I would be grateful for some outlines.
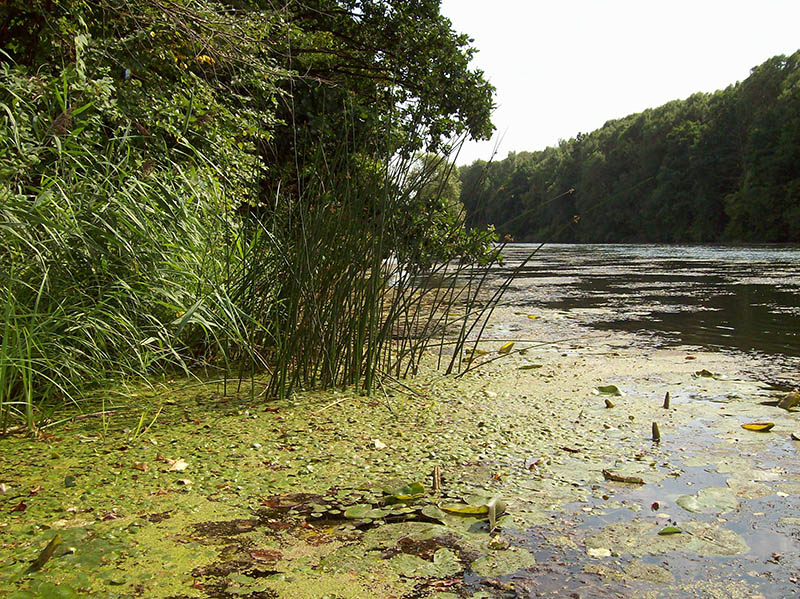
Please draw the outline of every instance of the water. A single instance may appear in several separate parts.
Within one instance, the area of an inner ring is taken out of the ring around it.
[[[734,350],[790,357],[800,357],[800,248],[758,246],[746,247],[650,245],[546,245],[523,267],[513,282],[504,301],[519,306],[537,306],[565,310],[584,310],[592,328],[629,331],[648,336],[662,344],[692,345],[715,350]],[[537,247],[530,244],[511,244],[505,248],[506,265],[498,270],[499,275],[508,274]]]
[[[732,354],[743,353],[757,357],[755,379],[782,382],[787,389],[796,387],[800,368],[800,248],[636,245],[545,245],[515,276],[502,302],[531,314],[543,309],[564,311],[572,322],[598,330],[633,332],[644,346],[688,346]],[[614,500],[646,507],[669,498],[673,515],[681,521],[693,520],[716,523],[746,539],[750,550],[740,555],[703,556],[677,551],[642,558],[642,562],[667,569],[678,582],[735,581],[742,586],[741,597],[798,597],[800,557],[797,527],[781,519],[798,515],[800,495],[779,492],[776,485],[766,497],[739,500],[740,506],[727,513],[688,514],[674,504],[675,497],[709,486],[725,487],[732,473],[711,466],[690,467],[682,461],[714,448],[751,461],[754,470],[780,472],[780,482],[798,480],[797,444],[785,434],[755,451],[719,442],[719,430],[702,421],[674,432],[670,440],[663,440],[658,448],[682,474],[661,482],[617,490]],[[632,559],[626,554],[601,561],[588,559],[580,542],[610,523],[626,522],[649,517],[629,508],[604,509],[605,499],[589,498],[589,514],[583,505],[569,506],[561,517],[569,524],[579,547],[556,549],[544,542],[552,531],[547,527],[534,528],[524,533],[521,543],[535,553],[538,566],[517,574],[517,597],[635,597],[645,593],[666,598],[685,596],[676,585],[592,576],[585,565],[631,565]],[[506,265],[497,269],[495,283],[499,283],[536,249],[535,245],[515,244],[505,247]],[[730,596],[721,587],[715,596]],[[698,586],[695,596],[705,596]]]

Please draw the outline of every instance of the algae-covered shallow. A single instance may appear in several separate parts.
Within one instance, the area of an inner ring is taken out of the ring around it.
[[[190,386],[180,380],[105,409],[109,414],[69,421],[36,439],[13,437],[1,440],[0,595],[14,597],[216,597],[285,598],[591,596],[714,597],[788,596],[796,591],[800,554],[795,519],[800,505],[800,466],[791,433],[799,431],[798,413],[767,404],[776,393],[758,380],[759,358],[678,348],[652,349],[622,333],[599,336],[557,311],[539,310],[534,320],[526,310],[499,308],[487,334],[507,337],[480,344],[486,364],[462,376],[443,376],[431,367],[402,386],[366,397],[351,390],[305,393],[280,402],[257,399],[261,388],[225,395],[214,384]],[[37,571],[29,568],[56,535],[63,540]],[[776,423],[768,434],[743,430],[740,423],[765,420]],[[487,507],[499,497],[506,506],[491,531]],[[618,391],[610,408],[596,389],[613,385]],[[144,432],[137,427],[142,411],[156,422]],[[513,351],[500,353],[510,334],[517,340]],[[660,442],[652,441],[652,422],[660,424]],[[658,535],[667,526],[679,529],[680,534]],[[666,391],[673,397],[669,409],[663,408]]]

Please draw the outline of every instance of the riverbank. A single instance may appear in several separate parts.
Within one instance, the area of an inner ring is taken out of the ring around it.
[[[476,361],[496,359],[458,378],[432,371],[367,398],[351,391],[306,394],[279,403],[250,398],[249,389],[225,396],[214,385],[180,389],[180,383],[133,398],[137,405],[56,428],[39,440],[11,438],[1,440],[0,592],[19,597],[328,597],[526,597],[530,596],[775,597],[797,592],[800,473],[792,433],[800,433],[797,413],[764,404],[781,396],[758,381],[759,359],[682,347],[657,349],[626,333],[599,333],[582,327],[577,314],[554,310],[525,313],[504,307],[496,313]],[[433,510],[431,505],[483,505],[501,496],[507,508],[492,532],[484,515],[467,516]],[[56,534],[64,540],[37,572],[24,573]],[[417,481],[425,487],[424,495],[387,508],[385,492],[415,495]],[[776,424],[768,434],[743,430],[742,423],[767,420]],[[441,490],[433,495],[434,469],[441,473]],[[511,339],[518,340],[506,355],[497,352]],[[652,442],[654,421],[659,427],[660,443]],[[658,535],[670,526],[681,532]]]

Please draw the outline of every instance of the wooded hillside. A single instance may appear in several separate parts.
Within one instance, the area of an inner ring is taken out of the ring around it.
[[[506,159],[491,163],[480,161],[461,168],[462,197],[471,225],[493,223],[500,234],[511,234],[519,241],[590,242],[800,242],[800,51],[789,56],[775,56],[752,70],[747,79],[715,93],[701,93],[607,123],[600,129],[568,140],[542,151],[510,154]]]

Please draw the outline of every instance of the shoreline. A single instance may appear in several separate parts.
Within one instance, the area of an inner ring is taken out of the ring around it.
[[[428,371],[406,383],[417,393],[363,396],[348,390],[308,393],[294,401],[250,403],[247,392],[226,398],[207,388],[183,391],[168,399],[154,427],[131,442],[132,416],[112,416],[104,440],[96,423],[74,422],[41,443],[16,437],[0,440],[6,493],[0,497],[5,515],[0,528],[0,591],[22,590],[50,584],[117,597],[438,597],[567,596],[695,596],[750,597],[798,589],[792,578],[800,563],[792,535],[800,493],[800,466],[795,465],[797,413],[759,404],[775,396],[751,375],[759,370],[759,359],[688,348],[650,348],[627,333],[594,333],[555,310],[536,310],[536,320],[514,308],[498,307],[486,337],[540,339],[553,345],[516,344],[509,354],[459,378]],[[491,534],[484,518],[448,515],[439,521],[349,521],[341,514],[354,505],[378,507],[384,489],[415,482],[425,485],[425,503],[448,503],[477,495],[502,497],[508,508]],[[57,533],[65,546],[41,570],[15,583],[13,579]],[[770,433],[752,433],[739,425],[752,420],[775,421]],[[602,471],[642,479],[642,485],[608,481]],[[442,472],[441,496],[429,496],[435,466]],[[494,356],[503,343],[493,340],[479,345]],[[657,535],[669,522],[682,530],[681,534]],[[623,395],[603,395],[597,387],[616,386]],[[652,422],[659,423],[660,443],[652,442]],[[140,404],[152,415],[157,408],[143,397]],[[671,392],[671,409],[662,408],[665,392]]]

